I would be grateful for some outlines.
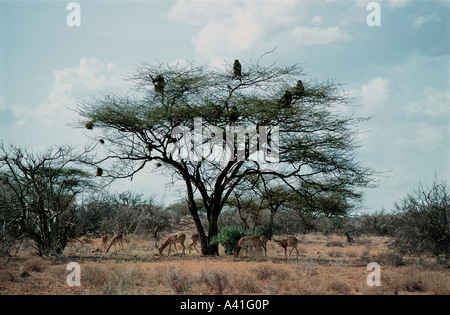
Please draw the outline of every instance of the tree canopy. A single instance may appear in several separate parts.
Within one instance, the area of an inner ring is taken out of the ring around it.
[[[192,215],[201,239],[203,254],[217,253],[217,246],[209,246],[206,238],[218,234],[217,219],[231,194],[249,176],[261,179],[270,177],[274,185],[283,185],[304,198],[311,198],[319,193],[338,193],[354,199],[360,195],[355,189],[371,186],[373,171],[359,164],[355,159],[357,125],[363,119],[347,115],[339,109],[351,102],[340,85],[331,80],[320,82],[306,79],[302,69],[299,65],[285,66],[240,62],[240,73],[236,76],[232,64],[227,64],[222,68],[200,66],[187,62],[171,64],[144,65],[128,78],[135,87],[125,95],[111,94],[81,102],[78,111],[81,117],[82,126],[91,131],[96,144],[100,140],[105,148],[105,155],[90,162],[103,168],[103,176],[114,179],[130,177],[148,165],[152,170],[163,166],[172,177],[185,183],[189,210]],[[198,196],[206,210],[209,226],[203,227],[198,215]]]

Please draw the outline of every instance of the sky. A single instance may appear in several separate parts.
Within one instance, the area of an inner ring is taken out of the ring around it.
[[[264,63],[283,65],[300,64],[304,69],[306,81],[331,79],[342,84],[346,94],[354,100],[350,109],[356,116],[372,118],[359,124],[357,139],[362,146],[355,152],[358,163],[381,173],[377,187],[365,190],[360,212],[391,211],[394,204],[421,185],[430,187],[434,177],[450,182],[450,70],[449,53],[450,43],[449,24],[450,6],[448,1],[391,0],[375,1],[375,7],[369,1],[355,0],[340,1],[332,0],[303,1],[299,0],[219,1],[206,0],[76,1],[74,8],[71,1],[0,1],[0,140],[6,145],[12,144],[38,152],[55,145],[68,144],[81,148],[90,141],[85,129],[73,127],[80,120],[76,110],[78,102],[111,93],[126,92],[130,87],[126,77],[144,64],[175,63],[182,60],[219,67],[238,59],[244,62],[256,62],[264,53]],[[117,181],[111,189],[118,192],[131,190],[168,204],[182,197],[182,189],[171,186],[169,178],[148,168],[132,180]]]

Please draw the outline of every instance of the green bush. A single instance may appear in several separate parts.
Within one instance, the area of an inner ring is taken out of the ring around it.
[[[248,234],[240,227],[234,226],[225,226],[219,230],[219,233],[211,239],[210,244],[215,245],[221,244],[225,249],[225,254],[231,255],[236,245],[240,238]]]

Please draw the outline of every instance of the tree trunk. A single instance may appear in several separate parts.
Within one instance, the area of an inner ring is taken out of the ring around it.
[[[188,202],[189,208],[195,224],[200,239],[201,245],[202,255],[219,255],[218,250],[218,245],[210,245],[209,243],[212,237],[218,235],[218,215],[212,215],[213,211],[208,211],[209,215],[208,218],[209,224],[208,235],[205,234],[205,231],[198,214],[197,207],[194,201]]]
[[[210,218],[209,219],[209,229],[208,233],[209,239],[210,239],[218,234],[218,215],[211,214]],[[209,243],[206,249],[205,247],[204,255],[219,255],[218,246],[219,245],[209,245]]]
[[[273,230],[274,220],[275,212],[271,212],[269,219],[269,223],[266,231],[265,232],[265,236],[270,240],[272,239],[273,235]]]
[[[189,210],[191,214],[196,227],[197,233],[199,236],[201,245],[202,253],[202,254],[206,255],[205,252],[208,246],[209,241],[207,235],[206,235],[198,213],[198,209],[196,205],[194,200],[188,200],[188,204]]]

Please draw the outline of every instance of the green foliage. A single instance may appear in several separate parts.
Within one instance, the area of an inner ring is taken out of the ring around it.
[[[221,228],[219,232],[216,236],[213,236],[210,242],[210,245],[216,245],[220,244],[225,247],[226,254],[231,255],[236,245],[240,238],[247,235],[245,230],[240,227],[234,226],[226,226]]]
[[[263,235],[267,236],[268,232],[269,232],[267,227],[257,227],[252,234],[254,235],[252,236],[259,236]],[[272,236],[271,234],[270,236]]]

